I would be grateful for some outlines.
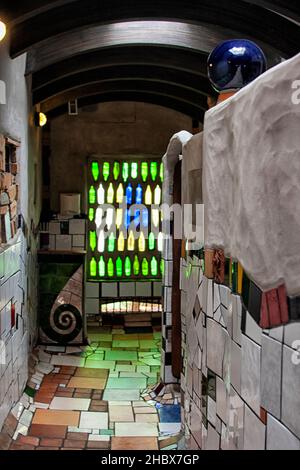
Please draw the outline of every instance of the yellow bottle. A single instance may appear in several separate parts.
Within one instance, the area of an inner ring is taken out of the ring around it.
[[[128,251],[134,251],[135,245],[134,235],[132,229],[129,234],[128,243]]]
[[[123,252],[125,248],[125,241],[123,233],[124,232],[120,232],[118,240],[118,245],[117,243],[118,250],[119,252]]]
[[[120,183],[117,190],[116,201],[118,204],[122,204],[124,196],[124,189],[122,183]]]
[[[143,232],[141,232],[141,235],[140,235],[138,247],[139,247],[139,252],[145,252],[146,246],[145,237]]]
[[[148,185],[145,193],[145,204],[147,205],[151,205],[152,203],[152,192],[150,186],[151,185]]]

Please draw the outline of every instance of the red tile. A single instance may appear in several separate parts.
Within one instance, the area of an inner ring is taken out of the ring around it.
[[[61,449],[58,447],[38,447],[34,450],[41,451],[57,451]]]
[[[260,326],[262,329],[266,329],[270,327],[269,313],[268,308],[267,297],[265,292],[263,292],[262,295],[262,299],[260,317]]]
[[[85,440],[72,440],[66,439],[64,442],[64,448],[77,448],[84,449],[86,446],[87,441]]]
[[[31,445],[36,447],[39,446],[39,439],[38,437],[30,436],[25,436],[19,435],[16,442],[19,444],[24,444]]]
[[[10,447],[9,450],[35,450],[35,447],[31,445],[21,444],[16,443],[18,442],[13,442]]]
[[[270,326],[274,327],[277,326],[281,325],[281,318],[280,313],[279,302],[277,294],[277,289],[272,289],[266,293],[267,297],[268,306],[270,322]]]
[[[0,450],[8,450],[11,443],[11,437],[6,433],[0,433]]]
[[[92,449],[109,449],[110,442],[96,441],[88,441],[87,448]]]
[[[62,439],[52,438],[42,438],[40,442],[40,446],[43,447],[61,447],[63,442],[63,440]]]
[[[265,424],[266,426],[267,422],[267,411],[263,408],[261,406],[260,411],[260,418],[264,425]]]
[[[69,432],[67,435],[67,439],[72,440],[81,440],[79,441],[87,440],[89,435],[88,433],[79,433],[81,432],[75,433],[77,432],[73,433]]]
[[[58,438],[62,439],[66,437],[67,428],[66,426],[46,425],[33,424],[30,429],[29,435],[37,437],[54,438]]]
[[[278,296],[280,308],[281,319],[281,323],[284,324],[289,322],[289,316],[287,298],[287,294],[285,285],[281,285],[277,290],[278,292]]]

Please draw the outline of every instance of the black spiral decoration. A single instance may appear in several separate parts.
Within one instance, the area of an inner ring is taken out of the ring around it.
[[[66,344],[72,342],[78,336],[82,329],[83,325],[82,317],[80,312],[74,305],[68,304],[64,304],[52,310],[48,319],[47,325],[44,325],[43,328],[44,333],[52,340],[60,344]]]

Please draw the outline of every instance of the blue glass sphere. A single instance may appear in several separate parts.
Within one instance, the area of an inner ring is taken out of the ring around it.
[[[267,66],[265,56],[261,48],[251,41],[243,39],[226,40],[219,44],[211,53],[208,59],[208,76],[215,90],[219,92],[224,91],[240,89],[248,84],[264,72]]]

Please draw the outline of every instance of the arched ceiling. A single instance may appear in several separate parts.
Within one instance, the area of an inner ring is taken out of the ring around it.
[[[32,75],[33,104],[41,103],[41,108],[54,116],[66,111],[68,100],[78,98],[79,106],[109,100],[132,100],[150,102],[172,108],[198,119],[202,119],[206,106],[206,96],[210,90],[206,74],[206,62],[209,52],[222,40],[235,37],[245,37],[255,41],[266,51],[269,67],[299,52],[300,36],[300,2],[296,0],[190,0],[33,0],[1,0],[0,17],[8,23],[11,57],[27,52],[27,73]]]

